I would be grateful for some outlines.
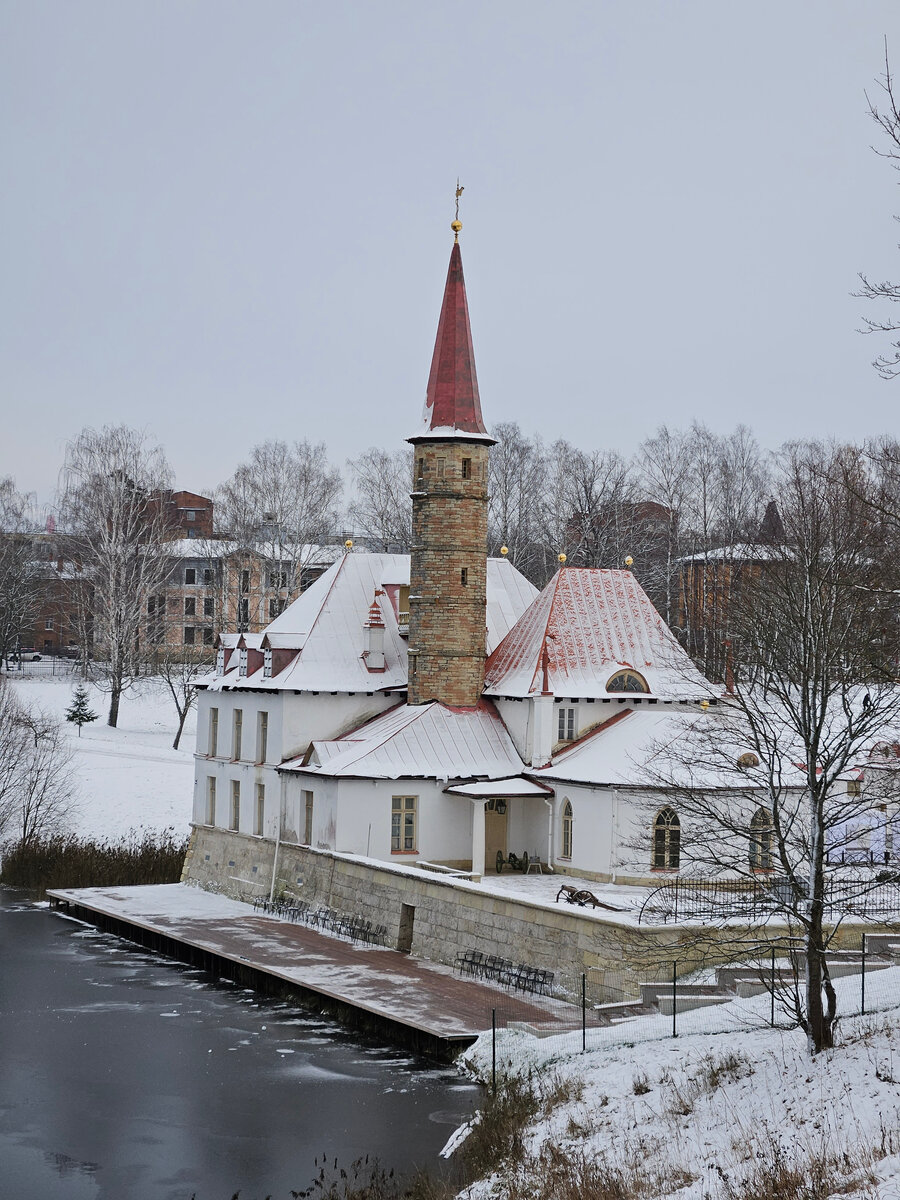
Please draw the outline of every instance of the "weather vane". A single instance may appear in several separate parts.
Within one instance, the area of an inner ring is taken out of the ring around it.
[[[463,226],[459,218],[459,200],[465,188],[460,185],[458,177],[455,195],[455,219],[451,224],[451,228],[454,233],[454,241],[458,243],[458,235]]]

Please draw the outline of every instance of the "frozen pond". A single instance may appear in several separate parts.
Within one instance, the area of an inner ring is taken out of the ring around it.
[[[452,1131],[472,1111],[478,1092],[451,1071],[382,1044],[364,1041],[323,1018],[218,981],[200,971],[160,959],[122,941],[33,905],[23,894],[0,887],[0,1194],[22,1200],[190,1200],[228,1200],[240,1188],[242,1200],[272,1195],[277,1200],[309,1185],[315,1173],[314,1159],[324,1154],[346,1166],[367,1154],[403,1172],[421,1164],[438,1170],[438,1153]]]

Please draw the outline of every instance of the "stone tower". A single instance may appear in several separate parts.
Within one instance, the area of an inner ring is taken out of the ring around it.
[[[457,241],[452,249],[420,431],[408,439],[414,447],[413,536],[411,557],[408,703],[419,704],[434,700],[458,707],[474,707],[479,701],[483,686],[485,655],[488,455],[493,442],[482,420],[460,249]]]

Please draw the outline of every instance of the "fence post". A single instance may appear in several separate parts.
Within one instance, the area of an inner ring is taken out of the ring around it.
[[[679,888],[679,879],[677,876],[674,882],[675,897],[674,908],[674,921],[677,925],[678,919],[678,910]]]
[[[771,950],[771,973],[770,986],[771,990],[770,999],[771,1004],[770,1019],[771,1026],[774,1027],[775,1021],[775,975],[776,969],[775,965],[776,957],[776,951],[773,943]]]
[[[672,1038],[677,1037],[677,961],[673,961],[672,968],[672,996],[673,1000],[672,1023]]]
[[[496,1095],[496,1008],[492,1008],[492,1091]]]
[[[866,936],[863,932],[861,947],[861,1013],[864,1015],[866,1011],[865,1004],[866,965]]]
[[[582,971],[581,976],[581,1050],[582,1054],[588,1049],[588,1008],[587,999],[586,977],[586,972]]]

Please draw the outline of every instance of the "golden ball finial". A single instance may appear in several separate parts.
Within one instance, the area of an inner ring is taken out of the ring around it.
[[[345,549],[348,551],[352,549],[354,544],[352,539],[348,538],[344,544]]]
[[[564,565],[567,560],[567,555],[564,553],[560,553],[558,556],[558,562]]]
[[[632,566],[634,561],[632,556],[628,555],[624,560],[625,565],[629,570]]]
[[[700,708],[704,711],[708,710],[709,706],[709,702],[706,698],[700,701]]]
[[[507,556],[509,552],[507,545],[501,545],[500,552],[501,556]]]

